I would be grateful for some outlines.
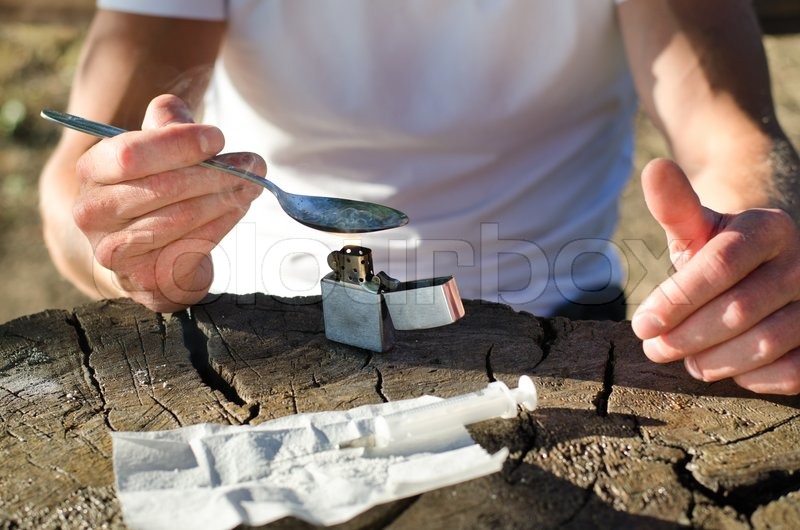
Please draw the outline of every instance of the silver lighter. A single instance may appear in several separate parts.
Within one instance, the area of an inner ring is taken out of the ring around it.
[[[404,282],[391,278],[384,272],[374,273],[371,250],[364,247],[349,245],[328,255],[328,263],[332,271],[321,279],[323,313],[326,337],[330,340],[379,352],[388,351],[394,345],[394,331],[432,328],[455,322],[464,315],[464,309],[455,280],[452,276]]]

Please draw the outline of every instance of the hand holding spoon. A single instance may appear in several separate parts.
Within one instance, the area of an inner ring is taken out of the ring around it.
[[[253,173],[229,165],[215,158],[211,158],[199,164],[204,167],[219,170],[258,184],[264,187],[274,194],[283,210],[292,218],[305,225],[321,231],[344,233],[358,233],[378,231],[399,227],[408,223],[408,218],[404,213],[389,207],[372,203],[347,199],[294,194],[286,192],[270,181]],[[128,131],[117,127],[89,120],[73,115],[50,110],[42,110],[41,117],[72,129],[102,138],[109,138]]]

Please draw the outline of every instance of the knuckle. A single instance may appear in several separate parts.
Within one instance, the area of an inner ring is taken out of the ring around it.
[[[95,205],[92,201],[86,200],[79,200],[73,205],[72,214],[76,226],[84,232],[90,229],[93,225],[96,217],[95,213],[96,209]]]
[[[165,212],[159,222],[164,228],[171,227],[192,227],[199,214],[199,213],[190,200],[173,203]]]
[[[735,275],[731,260],[735,252],[730,246],[726,246],[718,251],[705,256],[703,265],[700,270],[706,283],[713,285],[720,283],[725,279]]]
[[[721,317],[721,321],[726,328],[736,331],[744,328],[748,325],[750,318],[756,308],[755,303],[752,298],[742,293],[738,293],[735,297],[731,296],[724,308]]]
[[[797,232],[797,226],[794,220],[785,210],[778,209],[768,211],[770,213],[767,224],[770,228],[781,234],[789,234]]]
[[[763,249],[771,249],[771,258],[784,250],[788,241],[796,240],[798,236],[798,228],[794,220],[786,211],[779,209],[771,209],[769,210],[749,210],[741,214],[744,218],[743,231],[746,236],[746,242],[750,245],[758,245]]]
[[[123,174],[129,174],[134,172],[138,155],[138,150],[134,144],[122,135],[120,135],[114,152],[117,165]]]
[[[168,145],[168,150],[176,160],[187,161],[194,161],[202,158],[200,143],[197,138],[186,134],[178,134],[173,127],[169,133],[174,133],[166,137],[167,141],[164,145]]]
[[[93,156],[88,152],[80,156],[76,162],[75,171],[81,185],[84,186],[94,181],[95,167]]]
[[[754,361],[759,364],[764,361],[768,361],[775,358],[780,350],[781,346],[780,342],[774,335],[765,330],[758,333],[755,339],[756,348],[753,354]]]
[[[168,199],[179,196],[187,184],[186,180],[180,176],[171,172],[165,172],[149,176],[140,186],[132,190],[135,200],[146,202],[156,201],[158,202],[165,201],[172,202]]]
[[[151,230],[120,230],[113,232],[109,232],[98,238],[94,246],[94,254],[96,261],[105,267],[117,273],[128,271],[136,261],[144,260],[153,247],[155,239],[155,232]]]
[[[225,141],[221,131],[217,127],[182,124],[178,124],[162,130],[162,137],[167,150],[176,161],[185,164],[195,164],[222,150]]]
[[[105,268],[113,271],[119,273],[122,269],[118,266],[120,261],[118,251],[120,243],[117,237],[113,234],[108,234],[98,240],[94,246],[94,257],[97,262]]]
[[[120,222],[126,219],[125,215],[128,209],[125,202],[116,194],[110,193],[107,187],[84,192],[73,205],[72,214],[76,226],[85,232],[104,229],[109,230],[120,225]]]

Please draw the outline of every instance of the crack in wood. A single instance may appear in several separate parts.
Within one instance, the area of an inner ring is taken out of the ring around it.
[[[25,443],[26,439],[20,435],[19,435],[15,433],[11,430],[7,428],[6,428],[5,432],[10,436],[15,439],[19,442],[21,443]]]
[[[252,372],[257,377],[263,377],[255,368],[253,368],[247,359],[240,356],[237,357],[235,348],[230,345],[227,338],[227,334],[225,329],[220,327],[209,312],[204,313],[214,331],[219,342],[224,348],[225,352],[233,363],[237,365],[241,364],[248,370]],[[206,343],[209,338],[206,334],[202,332],[197,324],[194,316],[192,314],[192,320],[205,338]],[[258,334],[259,340],[263,340],[260,334]],[[212,364],[211,368],[218,372]],[[226,379],[227,384],[232,384],[232,381],[228,382]],[[219,377],[222,377],[221,372]]]
[[[78,430],[74,430],[74,435],[83,442],[88,447],[94,452],[100,455],[104,458],[111,458],[111,455],[105,451],[92,440],[83,433]],[[69,432],[72,430],[64,432]]]
[[[139,387],[141,385],[146,385],[150,383],[150,378],[149,373],[146,373],[146,377],[142,381],[137,380],[136,376],[139,371],[134,369],[133,365],[131,363],[130,357],[126,355],[125,357],[124,357],[128,368],[128,372],[130,376],[131,386],[136,394],[136,396],[139,402],[139,405],[144,406],[144,402],[141,395]],[[120,348],[124,348],[124,344],[120,341]]]
[[[552,347],[559,337],[560,333],[559,332],[554,324],[555,319],[551,318],[536,318],[537,321],[542,330],[542,334],[538,341],[538,345],[542,353],[541,358],[536,363],[533,368],[534,371],[546,360],[550,354]]]
[[[91,363],[91,358],[93,351],[84,328],[77,313],[73,312],[70,317],[65,318],[67,324],[71,326],[75,330],[77,338],[77,342],[82,355],[81,366],[84,379],[88,386],[95,391],[101,406],[100,410],[102,413],[104,423],[109,430],[116,431],[111,422],[109,416],[109,409],[105,395],[102,386],[97,378],[95,369]]]
[[[378,368],[374,368],[377,376],[377,379],[375,387],[376,392],[382,401],[383,402],[388,404],[389,400],[383,391],[383,377],[381,372]]]
[[[140,322],[138,318],[134,317],[133,320],[136,332],[136,336],[138,340],[140,348],[142,354],[145,359],[145,368],[148,365],[146,357],[147,350],[141,330]]]
[[[10,395],[19,400],[23,401],[28,404],[33,404],[33,402],[32,402],[18,393],[2,385],[0,385],[0,390],[2,390],[6,392]]]
[[[694,522],[693,518],[696,505],[695,495],[698,493],[703,495],[712,500],[720,506],[724,507],[726,506],[731,508],[739,514],[737,507],[732,505],[723,493],[715,491],[707,487],[698,481],[688,467],[693,458],[684,448],[671,445],[667,446],[682,452],[682,457],[673,464],[673,469],[677,478],[679,483],[691,493],[689,504],[686,511],[687,520]]]
[[[565,519],[558,524],[556,528],[573,528],[573,523],[578,516],[585,510],[593,496],[596,495],[594,489],[596,487],[598,479],[596,477],[594,481],[583,490],[583,497],[580,503],[573,512]]]
[[[745,485],[726,490],[724,495],[738,512],[749,517],[759,508],[768,504],[792,492],[800,490],[800,474],[794,474],[786,470],[776,470],[769,473],[763,478],[753,484]]]
[[[139,319],[134,317],[134,321],[136,332],[140,344],[141,356],[143,361],[144,381],[141,383],[149,388],[149,394],[152,399],[156,400],[154,393],[155,392],[154,385],[155,378],[150,366],[148,355],[148,349],[145,345],[145,340],[141,328],[141,323]],[[158,325],[158,321],[164,319],[160,313],[155,315],[161,341],[161,356],[165,355],[166,330],[163,326]]]
[[[800,490],[800,474],[796,474],[786,470],[775,470],[768,473],[758,481],[729,488],[723,488],[713,489],[700,482],[690,468],[694,458],[685,448],[672,444],[660,444],[681,452],[682,457],[672,465],[678,482],[692,494],[690,505],[687,511],[687,517],[693,522],[692,516],[697,503],[695,499],[696,494],[703,495],[718,507],[729,508],[736,513],[749,519],[757,509],[766,505],[792,492]]]
[[[248,410],[248,414],[241,423],[246,425],[259,416],[261,410],[261,406],[258,402],[254,402],[249,405]]]
[[[518,420],[522,426],[526,424],[530,432],[521,432],[520,435],[531,440],[521,449],[519,458],[512,458],[507,469],[504,469],[503,474],[504,480],[510,485],[516,485],[517,481],[513,479],[514,473],[521,467],[528,455],[535,451],[538,447],[538,440],[536,426],[534,416],[529,412],[521,411]]]
[[[366,356],[365,361],[361,367],[361,370],[365,369],[366,367],[370,365],[373,359],[373,353],[368,351]]]
[[[604,370],[603,381],[603,387],[598,393],[593,401],[598,415],[604,417],[608,417],[608,404],[613,390],[615,362],[615,345],[613,341],[610,341]]]
[[[183,427],[184,425],[183,423],[175,413],[161,401],[151,392],[151,399],[162,409],[164,413],[168,414],[176,422],[178,426]]]
[[[490,383],[496,381],[493,370],[491,361],[491,357],[494,346],[494,344],[491,344],[486,354],[485,359],[485,366],[487,377]]]
[[[299,410],[297,402],[297,397],[294,384],[291,380],[290,382],[289,380],[290,394],[292,405],[293,413],[298,415],[299,411]]]
[[[210,388],[222,394],[225,399],[239,406],[243,406],[247,403],[238,393],[235,386],[226,381],[219,372],[215,370],[211,364],[208,348],[208,338],[199,327],[194,317],[190,317],[188,312],[184,311],[174,314],[180,323],[183,335],[183,342],[189,352],[190,362],[197,372],[202,382]]]
[[[47,465],[43,465],[40,463],[33,460],[33,455],[26,456],[26,462],[33,467],[49,472],[51,471],[56,473],[62,476],[68,480],[72,483],[76,485],[80,484],[79,480],[76,479],[73,475],[62,468],[54,464]]]
[[[161,353],[166,355],[167,347],[167,332],[166,323],[164,317],[162,313],[156,313],[156,323],[158,327],[161,340]]]
[[[722,445],[733,445],[739,443],[748,441],[770,433],[787,424],[800,418],[800,414],[795,414],[763,429],[739,438],[729,440],[722,442]]]

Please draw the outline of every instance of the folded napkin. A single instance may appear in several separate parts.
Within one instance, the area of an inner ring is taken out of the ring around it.
[[[253,426],[230,426],[201,424],[169,431],[112,433],[114,466],[117,490],[125,522],[134,529],[227,529],[242,524],[258,526],[290,515],[316,525],[331,525],[344,522],[373,506],[483,476],[500,470],[509,452],[505,449],[491,455],[474,442],[464,426],[452,425],[380,448],[370,447],[367,427],[371,419],[395,412],[417,408],[441,400],[430,396],[362,407],[349,410],[293,415]]]

